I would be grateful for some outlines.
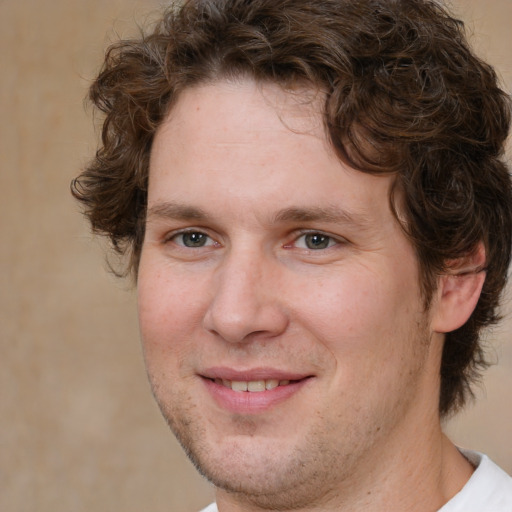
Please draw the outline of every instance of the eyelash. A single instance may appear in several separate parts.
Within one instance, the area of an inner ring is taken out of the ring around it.
[[[340,239],[331,235],[325,233],[321,231],[311,231],[301,231],[299,235],[295,238],[293,242],[293,246],[297,247],[297,242],[302,238],[307,239],[305,238],[309,236],[314,237],[318,237],[322,239],[321,241],[327,240],[327,247],[314,247],[316,248],[308,247],[302,247],[301,249],[312,251],[322,251],[330,248],[341,243],[342,243]],[[285,245],[285,249],[290,246]]]
[[[338,238],[320,231],[309,230],[307,231],[300,231],[298,235],[294,238],[292,242],[288,243],[283,246],[286,249],[290,249],[294,247],[304,250],[316,252],[325,250],[344,242]],[[196,229],[188,229],[172,234],[164,239],[164,243],[173,242],[178,246],[187,249],[203,248],[205,247],[220,246],[220,244],[202,230]],[[307,236],[315,237],[319,237],[319,246],[323,243],[327,243],[327,245],[322,247],[308,247],[306,242],[304,243],[305,247],[298,247],[298,241],[303,238],[305,241]],[[186,245],[182,238],[188,235],[199,235],[199,243],[202,239],[207,241],[202,245]],[[176,240],[181,237],[182,242],[178,243]]]
[[[200,248],[213,246],[217,246],[221,245],[217,242],[205,232],[198,229],[189,229],[181,231],[172,234],[165,239],[163,243],[173,242],[180,247],[193,249],[194,248]],[[183,238],[187,235],[200,235],[201,239],[207,239],[205,245],[188,246],[183,242]],[[182,239],[182,243],[175,242],[180,236]],[[212,243],[208,243],[208,239]]]

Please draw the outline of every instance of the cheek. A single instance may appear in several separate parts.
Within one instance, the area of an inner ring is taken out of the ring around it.
[[[139,274],[137,294],[139,326],[147,366],[153,366],[161,361],[164,364],[169,364],[169,358],[179,362],[181,354],[185,354],[192,338],[190,334],[201,322],[200,305],[195,297],[200,295],[199,290],[188,282],[184,282],[178,278],[172,279],[162,273],[150,271],[142,266]]]
[[[423,338],[424,332],[418,330],[424,317],[415,288],[389,276],[379,278],[373,274],[354,272],[341,279],[331,280],[318,288],[311,301],[304,302],[301,313],[296,315],[302,324],[329,353],[334,364],[332,378],[329,384],[334,390],[338,406],[334,407],[332,413],[358,417],[366,411],[380,411],[383,416],[389,411],[394,411],[399,405],[396,397],[406,397],[415,390],[415,375],[420,375],[420,370],[425,358]]]
[[[310,288],[310,292],[300,305],[301,313],[296,317],[307,319],[308,323],[315,325],[318,329],[334,336],[343,334],[343,338],[348,337],[358,337],[374,325],[383,325],[383,319],[387,319],[387,312],[394,307],[395,299],[394,294],[379,276],[357,271],[345,273],[317,282]]]
[[[301,302],[294,314],[303,327],[312,333],[335,357],[338,365],[347,367],[347,372],[352,372],[351,368],[362,369],[368,367],[371,372],[376,364],[383,364],[400,356],[404,344],[408,343],[412,329],[417,325],[416,321],[420,303],[415,287],[395,275],[390,275],[390,268],[376,272],[370,271],[366,268],[358,268],[316,283],[307,298]]]

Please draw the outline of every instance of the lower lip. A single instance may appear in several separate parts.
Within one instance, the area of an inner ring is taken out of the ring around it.
[[[259,392],[253,392],[235,391],[223,385],[206,378],[202,379],[205,384],[207,389],[217,404],[222,408],[230,412],[237,414],[255,414],[263,412],[289,399],[303,388],[302,387],[311,379],[307,378],[298,381],[294,381],[287,385],[279,386],[273,389]]]

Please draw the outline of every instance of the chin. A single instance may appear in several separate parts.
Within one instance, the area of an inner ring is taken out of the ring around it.
[[[332,457],[332,453],[322,453],[322,448],[318,446],[319,456],[309,461],[311,452],[311,436],[273,438],[251,433],[251,421],[242,421],[245,434],[223,435],[215,439],[208,435],[205,429],[186,422],[179,424],[172,420],[168,422],[176,437],[199,472],[216,487],[218,492],[228,495],[240,502],[246,502],[258,507],[276,510],[285,510],[305,507],[310,503],[329,495],[329,481],[334,460],[319,469],[317,461]],[[301,446],[300,438],[306,446]]]
[[[208,479],[220,492],[230,495],[238,501],[244,501],[263,508],[268,508],[276,510],[284,510],[304,507],[313,497],[312,493],[320,487],[317,483],[313,483],[314,477],[308,474],[308,465],[298,457],[294,459],[277,455],[275,450],[262,447],[250,450],[245,447],[243,442],[234,441],[230,447],[215,454],[188,454],[200,473]],[[303,482],[310,482],[306,486]]]

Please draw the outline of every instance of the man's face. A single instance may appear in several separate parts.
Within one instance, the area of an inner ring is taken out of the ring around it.
[[[248,80],[234,83],[219,82],[186,90],[157,134],[152,151],[148,197],[148,218],[139,271],[138,292],[140,325],[147,368],[156,399],[176,435],[203,472],[219,487],[251,496],[257,503],[300,504],[331,494],[345,482],[364,480],[386,453],[400,445],[413,445],[409,438],[437,410],[439,349],[433,350],[428,314],[423,311],[415,253],[389,210],[390,177],[373,176],[347,168],[335,156],[326,141],[319,112],[322,98],[307,90],[288,93],[273,85],[258,85]]]

